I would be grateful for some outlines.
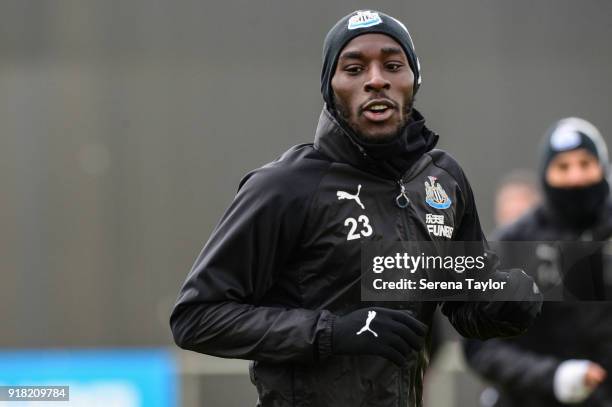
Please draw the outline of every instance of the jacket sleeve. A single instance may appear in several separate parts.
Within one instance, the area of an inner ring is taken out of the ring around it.
[[[524,349],[518,344],[510,340],[492,339],[483,342],[475,340],[469,340],[464,343],[464,352],[469,366],[486,379],[507,390],[517,394],[533,394],[540,398],[546,397],[554,400],[553,385],[554,373],[562,361],[552,356],[547,356]]]
[[[447,316],[454,328],[464,337],[484,340],[490,338],[516,336],[526,331],[533,321],[537,313],[535,309],[541,308],[541,301],[532,303],[522,303],[518,301],[477,301],[453,302],[447,301],[442,306],[442,313]],[[487,271],[491,277],[497,280],[510,278],[507,272],[498,270],[499,262],[496,255],[490,250],[481,227],[472,190],[462,170],[455,164],[455,177],[461,190],[462,204],[462,215],[459,227],[454,238],[455,241],[480,242],[482,251],[487,253]]]
[[[221,219],[184,282],[171,315],[170,323],[175,342],[180,348],[221,357],[277,362],[291,361],[308,363],[317,360],[319,347],[324,351],[331,346],[331,314],[327,311],[261,305],[263,298],[276,283],[285,263],[298,243],[300,229],[305,219],[309,200],[301,182],[289,182],[281,169],[263,167],[243,181],[236,197]]]

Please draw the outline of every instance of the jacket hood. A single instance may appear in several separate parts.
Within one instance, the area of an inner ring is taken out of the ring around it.
[[[388,143],[368,143],[358,138],[346,124],[337,120],[325,105],[320,116],[315,136],[314,147],[335,161],[344,162],[377,175],[397,180],[419,159],[426,153],[434,148],[438,141],[439,136],[425,126],[425,119],[416,109],[412,110],[411,120],[402,129],[399,135]]]

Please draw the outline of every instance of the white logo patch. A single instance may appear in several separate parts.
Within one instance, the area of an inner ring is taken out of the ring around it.
[[[358,11],[355,15],[351,16],[348,22],[348,29],[352,30],[360,28],[364,28],[374,26],[382,23],[382,20],[377,12],[367,11]]]
[[[437,237],[445,237],[451,239],[453,232],[454,228],[451,226],[445,225],[445,217],[442,215],[426,214],[426,220],[427,228],[430,234]]]
[[[581,139],[580,134],[576,132],[576,130],[572,128],[560,128],[553,134],[550,141],[552,148],[556,151],[563,151],[570,150],[575,148],[580,145]]]
[[[436,183],[437,177],[432,176],[428,176],[430,182],[425,181],[426,199],[426,203],[430,206],[437,209],[446,209],[450,207],[452,203],[452,201],[446,192],[440,184],[441,183]]]
[[[357,193],[354,195],[344,191],[337,191],[337,196],[338,200],[346,200],[344,199],[354,200],[361,208],[361,209],[365,210],[365,207],[361,201],[359,197],[360,191],[362,186],[359,183]]]
[[[368,311],[368,314],[366,322],[364,326],[355,335],[359,335],[367,331],[371,332],[375,337],[378,337],[378,334],[371,329],[370,328],[370,324],[375,317],[376,315],[376,311]]]

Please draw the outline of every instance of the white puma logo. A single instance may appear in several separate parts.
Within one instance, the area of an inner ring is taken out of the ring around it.
[[[376,315],[376,311],[368,311],[368,314],[366,322],[364,326],[355,334],[359,335],[364,332],[368,331],[372,333],[375,337],[378,337],[378,334],[372,330],[369,326],[371,322],[375,317]]]
[[[340,201],[341,200],[347,199],[356,201],[357,204],[364,210],[365,210],[365,208],[361,201],[359,197],[360,191],[362,186],[359,183],[357,192],[355,195],[348,193],[344,191],[337,191],[337,197]]]

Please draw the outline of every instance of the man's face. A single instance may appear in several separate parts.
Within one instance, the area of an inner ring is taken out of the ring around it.
[[[560,188],[572,188],[585,187],[596,184],[602,180],[603,176],[603,170],[596,157],[587,150],[583,149],[579,149],[558,154],[549,164],[546,173],[546,181],[550,186]]]
[[[412,97],[414,77],[406,55],[399,43],[387,35],[381,34],[364,34],[353,39],[342,50],[331,83],[334,94],[334,101],[336,109],[357,135],[368,142],[384,142],[394,138],[409,118],[412,106]]]

